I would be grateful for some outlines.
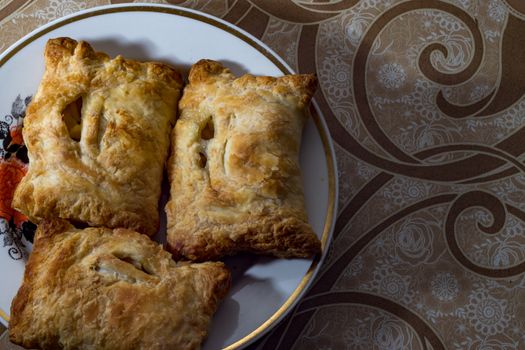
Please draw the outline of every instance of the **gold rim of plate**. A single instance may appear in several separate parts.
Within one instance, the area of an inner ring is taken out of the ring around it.
[[[169,14],[190,18],[216,27],[237,37],[256,49],[280,69],[283,74],[293,74],[290,70],[269,50],[255,40],[235,28],[233,24],[226,24],[208,15],[201,14],[178,7],[170,7],[151,5],[126,5],[126,6],[95,8],[83,13],[61,20],[33,34],[17,44],[0,61],[0,68],[19,51],[38,38],[62,26],[87,18],[113,13],[126,12],[153,12]],[[327,162],[329,194],[327,211],[321,240],[323,255],[325,254],[333,224],[336,196],[335,161],[329,141],[330,137],[323,126],[316,107],[310,109],[311,114],[321,138]],[[222,350],[234,350],[253,341],[280,319],[297,300],[312,278],[315,270],[320,262],[320,257],[316,257],[297,287],[279,309],[262,324],[246,336],[227,346]],[[0,317],[9,322],[9,316],[0,308]]]

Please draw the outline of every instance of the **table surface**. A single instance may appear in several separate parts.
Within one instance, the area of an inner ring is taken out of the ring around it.
[[[446,1],[346,0],[262,1],[264,0],[167,1],[200,10],[230,21],[264,41],[299,72],[316,72],[321,86],[315,97],[327,121],[335,144],[340,185],[339,209],[333,244],[320,274],[310,291],[289,317],[252,348],[263,349],[429,349],[525,348],[525,179],[522,156],[525,151],[525,102],[522,97],[525,90],[525,4],[519,0],[452,0]],[[55,18],[108,1],[0,0],[0,52],[31,30]]]

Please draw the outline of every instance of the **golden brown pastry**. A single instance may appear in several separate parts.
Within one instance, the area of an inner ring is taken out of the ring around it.
[[[225,296],[230,284],[230,274],[222,263],[178,264],[171,259],[171,255],[145,236],[127,229],[90,228],[82,230],[76,229],[66,222],[56,220],[43,222],[38,228],[32,253],[26,266],[23,283],[12,303],[9,329],[10,341],[28,348],[60,349],[198,349],[207,333],[208,324],[220,300]]]
[[[237,79],[220,63],[209,60],[201,60],[192,67],[179,107],[181,114],[172,135],[172,152],[168,164],[171,187],[171,197],[166,208],[168,223],[168,248],[178,257],[182,256],[194,260],[208,260],[242,251],[270,254],[280,257],[309,257],[320,251],[320,242],[307,221],[298,156],[303,125],[307,117],[305,112],[316,86],[316,78],[312,75],[290,75],[279,78],[245,75]]]
[[[164,164],[169,150],[169,134],[176,119],[176,110],[182,84],[179,74],[167,65],[156,63],[142,63],[118,57],[111,59],[103,53],[97,53],[85,42],[80,42],[67,38],[49,39],[45,51],[46,70],[37,92],[28,108],[24,123],[23,134],[30,161],[28,173],[19,185],[14,196],[13,206],[36,221],[45,218],[58,217],[86,223],[92,226],[125,227],[150,235],[156,232],[158,225],[158,205]]]

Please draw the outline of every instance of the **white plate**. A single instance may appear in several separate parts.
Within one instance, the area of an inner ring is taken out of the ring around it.
[[[237,74],[248,73],[278,76],[292,72],[288,65],[265,45],[247,33],[226,22],[203,13],[173,6],[141,5],[133,4],[101,7],[81,12],[55,21],[31,33],[16,43],[0,57],[0,120],[10,113],[12,104],[19,95],[25,97],[33,94],[43,73],[43,48],[49,38],[65,36],[90,42],[96,50],[103,51],[113,56],[119,54],[134,59],[164,61],[187,72],[191,64],[202,58],[209,58],[221,61]],[[244,346],[259,337],[277,323],[292,307],[305,291],[318,271],[322,257],[315,260],[295,259],[288,260],[254,256],[244,256],[227,259],[227,263],[232,269],[233,285],[229,294],[220,307],[211,325],[209,336],[204,345],[204,349],[235,348]],[[337,194],[334,154],[327,128],[316,108],[304,131],[300,159],[304,179],[306,203],[310,223],[323,242],[323,257],[329,242],[333,225]],[[24,238],[11,242],[9,234],[5,232],[5,220],[0,220],[0,243],[3,239],[4,248],[0,248],[0,264],[2,268],[0,292],[0,318],[6,325],[10,304],[22,280],[25,257],[17,260],[16,249],[23,243],[30,250],[30,245]]]

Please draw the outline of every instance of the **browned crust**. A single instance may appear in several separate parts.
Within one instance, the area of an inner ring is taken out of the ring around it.
[[[89,43],[83,41],[79,41],[66,37],[48,39],[46,45],[44,55],[46,63],[46,67],[54,67],[66,58],[74,55],[79,58],[88,59],[98,59],[104,61],[109,60],[109,56],[101,52],[95,52]],[[182,86],[183,82],[181,74],[172,67],[163,63],[151,61],[147,63],[149,73],[162,80],[168,82],[172,81]],[[122,60],[123,66],[132,69],[137,69],[139,62],[118,57]]]
[[[321,253],[321,243],[309,225],[301,221],[292,218],[284,219],[274,219],[268,218],[263,224],[255,225],[243,225],[239,233],[240,239],[235,241],[229,240],[216,240],[207,238],[209,232],[203,231],[196,234],[185,232],[176,233],[168,239],[167,249],[171,252],[176,260],[185,258],[194,261],[210,261],[217,260],[224,256],[234,255],[243,251],[259,254],[270,254],[280,258],[308,258]],[[239,226],[231,229],[239,230]]]
[[[46,61],[46,66],[56,66],[65,57],[72,56],[77,50],[77,54],[81,57],[88,57],[95,58],[95,53],[93,49],[92,49],[90,45],[84,42],[80,42],[80,44],[76,41],[70,38],[65,37],[49,39],[45,48],[44,56]]]
[[[169,131],[175,122],[176,106],[183,82],[179,73],[168,65],[157,62],[141,62],[125,59],[119,56],[112,60],[106,54],[95,52],[87,42],[62,37],[48,40],[45,51],[46,70],[38,91],[27,109],[23,134],[30,158],[29,171],[16,189],[13,200],[13,207],[27,215],[35,222],[56,217],[84,222],[92,226],[125,227],[150,235],[155,234],[158,228],[157,199],[151,199],[162,179],[162,165],[166,159],[159,161],[160,157],[169,155]],[[103,99],[102,107],[93,107],[88,115],[89,123],[83,124],[83,134],[89,141],[75,143],[70,140],[66,126],[61,126],[63,119],[57,109],[78,98],[95,95]],[[114,97],[117,87],[128,83],[133,84],[132,97],[152,100],[159,99],[162,103],[148,105],[141,107],[132,107],[132,115],[119,113],[119,97]],[[143,153],[132,151],[125,164],[120,156],[115,156],[115,149],[124,149],[126,144],[137,145],[140,141],[147,146]],[[102,127],[96,126],[103,117],[107,100],[112,101],[113,115],[119,115]],[[141,163],[147,157],[151,158],[150,166],[139,171],[128,166],[131,159]],[[112,137],[106,153],[100,152],[102,135]],[[52,185],[50,173],[60,168],[61,183]],[[100,184],[110,191],[100,192],[91,184]],[[169,114],[170,120],[166,128],[154,127],[155,123],[165,124]],[[149,119],[140,119],[141,113],[147,108]],[[159,108],[163,108],[162,119],[160,113],[154,114]],[[53,157],[46,157],[52,147]],[[152,188],[150,192],[142,191],[145,187]],[[139,127],[132,121],[140,120]],[[49,159],[53,159],[54,164],[49,166]]]
[[[211,75],[231,74],[229,70],[218,62],[212,60],[206,59],[200,59],[197,63],[193,64],[190,70],[189,75],[189,82],[192,84],[196,84],[200,82],[206,82]]]
[[[243,86],[256,86],[260,88],[265,87],[270,89],[277,87],[278,91],[283,95],[291,95],[301,91],[301,103],[303,107],[309,103],[316,90],[318,83],[317,78],[315,74],[300,74],[286,75],[281,77],[261,76],[255,76],[250,74],[246,74],[239,78],[235,78],[229,69],[225,67],[219,62],[208,59],[202,59],[195,63],[192,67],[189,74],[189,83],[193,85],[197,85],[201,83],[208,83],[216,76],[221,76],[236,81],[237,84]]]
[[[9,336],[12,342],[28,348],[54,349],[77,348],[76,344],[92,344],[93,348],[110,349],[157,348],[197,349],[206,335],[207,325],[218,304],[226,296],[231,284],[230,273],[223,263],[175,264],[167,252],[146,237],[126,229],[89,228],[83,231],[75,228],[64,220],[54,219],[42,223],[38,228],[35,238],[34,249],[27,264],[22,285],[12,303]],[[111,280],[105,282],[91,269],[89,261],[107,261],[112,259],[113,249],[135,252],[139,256],[147,252],[142,261],[153,276],[141,282],[134,280],[128,284]],[[111,309],[109,315],[100,300],[101,294],[118,295],[125,298],[111,301],[106,307]],[[100,310],[82,322],[78,319],[77,307],[84,310]],[[151,311],[160,295],[169,299],[159,299],[158,311]],[[170,330],[163,330],[171,319],[174,323]],[[72,308],[72,300],[80,301]],[[127,322],[130,316],[138,319],[132,321]],[[53,294],[52,302],[45,299]],[[81,296],[76,292],[82,288]],[[84,309],[93,304],[94,308]],[[179,331],[178,326],[185,328]]]
[[[34,240],[34,249],[29,258],[25,266],[25,270],[22,284],[12,302],[10,311],[11,317],[9,323],[9,337],[11,342],[18,344],[27,348],[36,348],[40,345],[34,341],[29,342],[24,338],[25,330],[24,322],[27,322],[27,314],[32,312],[32,310],[26,310],[26,307],[31,307],[31,300],[33,296],[34,282],[42,263],[45,259],[46,249],[40,249],[36,247],[46,247],[52,245],[53,235],[73,228],[71,224],[63,220],[56,219],[45,222],[38,227]]]
[[[172,150],[168,170],[171,187],[171,198],[166,208],[168,220],[168,248],[178,260],[184,258],[196,261],[216,260],[223,256],[245,251],[287,258],[297,257],[306,258],[321,252],[321,243],[307,222],[297,157],[300,140],[300,132],[307,114],[305,110],[315,91],[317,83],[316,75],[306,74],[277,77],[245,75],[237,78],[219,62],[205,59],[193,65],[189,74],[189,81],[179,105],[181,116],[172,134]],[[212,117],[217,136],[203,144],[201,134],[207,119]],[[213,158],[198,170],[194,163],[192,153],[205,151]],[[225,214],[211,213],[210,206]],[[244,125],[261,125],[258,130]],[[240,191],[252,193],[245,197]]]

